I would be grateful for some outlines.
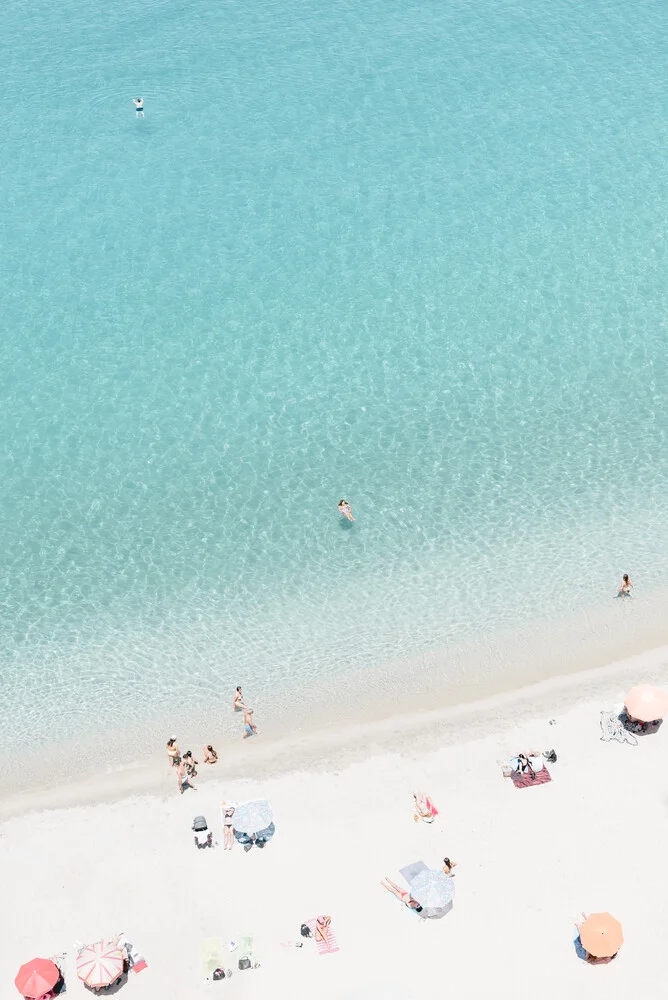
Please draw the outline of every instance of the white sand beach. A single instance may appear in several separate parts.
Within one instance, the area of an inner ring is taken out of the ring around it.
[[[0,964],[1,996],[16,996],[12,980],[21,962],[66,951],[67,996],[89,995],[76,978],[74,944],[124,931],[148,960],[148,969],[131,977],[120,993],[136,1000],[190,1000],[198,997],[383,998],[457,997],[608,998],[655,991],[668,972],[665,932],[668,922],[668,866],[664,857],[668,831],[667,726],[633,746],[600,740],[599,711],[620,704],[631,677],[668,683],[667,649],[579,678],[568,678],[445,717],[398,718],[350,732],[320,756],[314,744],[286,752],[285,773],[263,766],[261,740],[246,746],[249,778],[227,777],[225,763],[201,769],[196,790],[179,796],[165,760],[156,777],[156,793],[127,798],[111,778],[96,802],[81,807],[82,789],[59,793],[63,808],[45,809],[39,795],[2,804],[14,816],[1,827],[0,856],[5,916]],[[400,868],[420,859],[437,868],[445,854],[457,862],[455,907],[441,919],[422,920],[380,887],[383,875],[401,883]],[[275,813],[276,835],[263,851],[223,850],[219,802],[269,797]],[[574,921],[585,913],[608,910],[623,923],[625,942],[615,962],[590,967],[576,956]],[[200,944],[207,938],[235,939],[251,933],[260,967],[218,983],[205,982],[200,966]],[[520,790],[503,777],[497,760],[534,747],[558,751],[550,783]],[[329,914],[341,951],[320,956],[312,940],[295,949],[301,923],[319,914]],[[411,791],[426,789],[441,812],[432,826],[413,821]],[[219,844],[213,850],[196,850],[190,825],[199,812],[206,816]]]

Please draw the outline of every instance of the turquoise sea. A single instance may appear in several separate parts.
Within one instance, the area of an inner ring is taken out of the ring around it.
[[[441,649],[612,597],[622,571],[630,571],[639,593],[665,585],[668,572],[668,469],[667,6],[664,0],[534,0],[278,2],[9,0],[0,9],[4,75],[0,159],[0,454],[0,730],[9,749],[224,702],[237,682],[266,703],[274,690],[306,689],[324,675],[359,670]],[[341,523],[335,507],[342,496],[352,502],[356,523]],[[131,98],[145,98],[146,118],[136,120]]]

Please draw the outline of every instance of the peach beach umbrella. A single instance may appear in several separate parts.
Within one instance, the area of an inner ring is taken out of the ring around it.
[[[15,978],[15,984],[20,993],[25,997],[40,998],[51,991],[60,978],[60,971],[53,961],[40,958],[36,958],[21,966]]]
[[[589,914],[579,928],[582,947],[590,954],[598,958],[609,958],[617,953],[623,942],[623,933],[621,924],[608,912]]]
[[[644,722],[649,722],[661,719],[668,713],[668,694],[661,688],[649,685],[640,685],[631,689],[627,694],[625,700],[625,706],[629,717]]]
[[[109,985],[119,978],[124,969],[124,952],[115,942],[101,940],[84,948],[77,957],[77,975],[86,985],[92,988],[97,988]]]

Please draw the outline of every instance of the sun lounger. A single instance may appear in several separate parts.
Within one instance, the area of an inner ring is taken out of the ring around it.
[[[133,972],[138,973],[147,968],[147,964],[143,956],[142,956],[122,931],[117,937],[116,941],[119,947],[125,948],[128,958],[128,963]]]
[[[404,868],[400,869],[400,873],[407,883],[410,885],[417,875],[429,867],[422,861],[418,861],[409,865]]]
[[[314,917],[306,921],[306,923],[310,929],[315,940],[317,950],[319,955],[335,953],[340,950],[335,937],[331,924],[328,926],[327,942],[316,937],[316,922],[318,918]]]
[[[637,737],[626,729],[618,715],[615,711],[601,711],[600,716],[600,723],[602,734],[600,740],[607,742],[613,740],[622,743],[627,743],[633,746],[637,746]]]

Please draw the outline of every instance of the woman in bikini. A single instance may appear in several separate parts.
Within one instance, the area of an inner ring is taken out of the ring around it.
[[[218,754],[212,746],[213,745],[207,745],[204,749],[204,763],[212,764],[217,762],[218,758]]]
[[[231,850],[234,845],[234,830],[233,819],[235,808],[232,804],[224,802],[222,805],[224,833],[224,850]]]
[[[625,573],[623,576],[618,593],[617,597],[632,597],[631,592],[633,585],[629,578],[629,575]]]
[[[418,913],[422,912],[422,907],[417,901],[413,899],[408,891],[403,889],[386,876],[381,882],[381,885],[394,895],[409,908],[414,910]]]
[[[171,766],[175,766],[176,760],[180,755],[179,748],[175,737],[171,737],[166,744],[167,751]]]

